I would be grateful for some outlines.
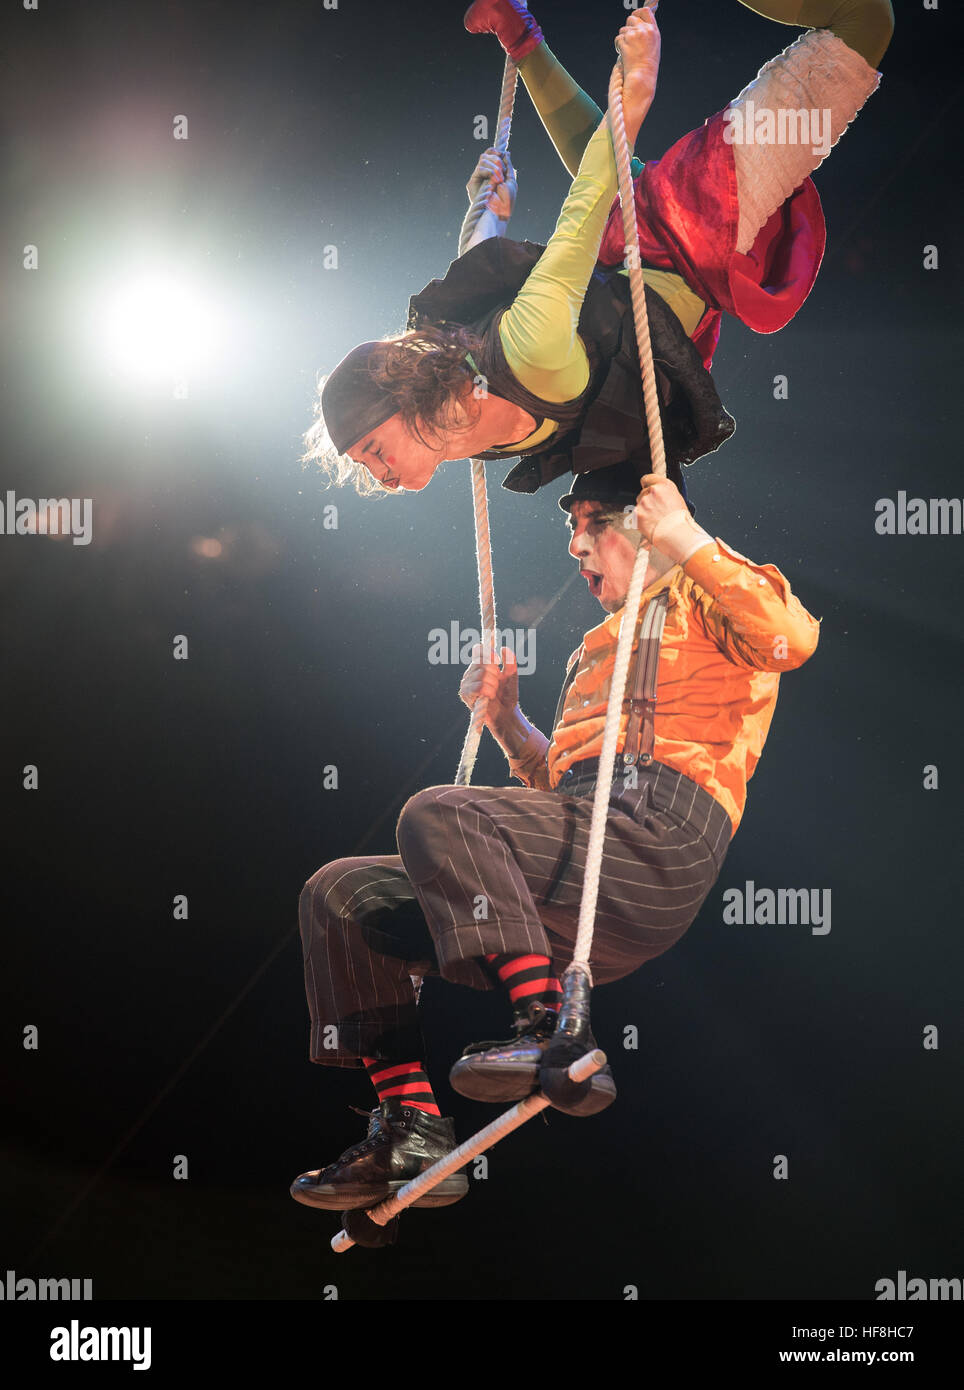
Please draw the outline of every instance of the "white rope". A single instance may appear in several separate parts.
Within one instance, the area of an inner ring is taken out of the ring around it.
[[[494,646],[494,633],[496,624],[494,584],[484,462],[480,459],[472,459],[473,500],[483,651],[487,651]],[[455,780],[455,785],[465,786],[471,783],[487,706],[488,699],[480,696],[473,707],[468,731],[465,739]]]
[[[504,68],[496,137],[493,147],[502,157],[507,153],[518,74],[518,67],[507,54]],[[459,246],[459,255],[463,255],[493,191],[494,180],[490,179],[483,183],[473,202],[463,223]]]
[[[488,651],[494,644],[494,634],[496,626],[494,584],[484,462],[479,459],[472,459],[473,502],[483,651]],[[488,698],[478,698],[473,708],[455,779],[455,785],[463,786],[471,784],[486,712]],[[517,65],[507,55],[504,69],[495,148],[501,156],[507,152],[518,73]],[[461,255],[481,217],[494,182],[488,179],[477,195],[464,224],[459,250]]]
[[[649,546],[644,544],[638,549],[622,614],[595,789],[576,942],[569,970],[582,970],[591,979],[589,963],[615,757],[635,628],[649,560]],[[653,473],[665,476],[666,464],[642,272],[638,252],[638,233],[630,161],[622,105],[622,62],[614,66],[609,91],[609,123],[614,146],[638,352],[641,368]]]
[[[377,1225],[384,1226],[400,1212],[410,1206],[428,1191],[551,1104],[541,1092],[537,1092],[514,1106],[438,1162],[407,1183],[393,1196],[366,1211],[366,1216]],[[577,1083],[586,1080],[600,1070],[606,1063],[605,1053],[597,1049],[580,1058],[569,1067],[570,1080]],[[344,1229],[331,1239],[331,1247],[338,1253],[346,1252],[355,1243]]]

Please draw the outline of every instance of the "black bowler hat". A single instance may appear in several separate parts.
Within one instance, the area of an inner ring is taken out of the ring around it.
[[[558,506],[565,511],[570,512],[574,503],[582,501],[599,501],[615,507],[623,507],[635,504],[641,489],[640,476],[638,466],[626,460],[617,464],[577,474],[571,491],[559,499]],[[668,477],[675,483],[691,513],[695,515],[695,508],[688,498],[681,472],[678,466],[668,468]]]

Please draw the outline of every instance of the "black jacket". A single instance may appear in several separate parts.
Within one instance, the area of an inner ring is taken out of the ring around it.
[[[530,412],[539,424],[545,417],[559,422],[557,433],[528,450],[493,450],[480,455],[486,459],[520,457],[522,461],[505,476],[504,488],[530,494],[570,470],[574,475],[628,460],[639,466],[639,475],[652,470],[628,277],[598,264],[587,289],[577,328],[589,358],[590,379],[582,396],[562,405],[541,399],[524,389],[507,366],[498,333],[500,315],[509,307],[545,248],[500,237],[486,239],[452,262],[443,280],[434,280],[410,301],[408,328],[455,323],[471,328],[482,340],[481,360],[476,363],[492,393]],[[645,288],[663,428],[668,474],[685,495],[681,467],[718,448],[735,431],[735,423],[722,405],[711,377],[678,319],[657,293]]]

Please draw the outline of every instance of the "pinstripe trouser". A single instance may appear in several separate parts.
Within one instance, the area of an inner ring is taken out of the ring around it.
[[[362,1055],[401,1061],[424,1057],[411,975],[433,975],[478,989],[494,988],[494,979],[481,958],[487,953],[535,953],[553,958],[557,972],[569,963],[576,937],[597,764],[595,758],[570,769],[556,790],[441,786],[418,792],[403,807],[397,826],[398,854],[339,859],[317,871],[303,887],[299,910],[311,1028],[310,1060],[328,1065],[359,1066]],[[637,787],[626,790],[618,761],[607,823],[591,959],[594,983],[616,981],[671,947],[689,927],[720,872],[732,832],[731,820],[722,806],[693,781],[659,762],[637,771]]]

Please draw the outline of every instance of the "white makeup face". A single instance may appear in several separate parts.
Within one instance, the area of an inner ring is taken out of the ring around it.
[[[365,466],[380,483],[392,490],[420,491],[425,488],[439,465],[445,460],[446,442],[442,441],[436,449],[424,444],[408,428],[400,416],[396,414],[374,429],[367,433],[345,452],[352,460]]]
[[[636,532],[625,529],[620,518],[614,521],[603,520],[605,508],[601,502],[579,501],[573,504],[568,525],[573,532],[568,552],[579,562],[580,572],[586,578],[590,591],[607,612],[615,612],[625,601],[637,553]]]

